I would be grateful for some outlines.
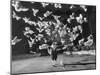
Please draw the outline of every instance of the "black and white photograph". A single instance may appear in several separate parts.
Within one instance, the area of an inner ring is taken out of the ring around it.
[[[94,5],[73,4],[62,3],[44,2],[29,1],[17,0],[16,0],[11,0],[10,6],[11,12],[10,16],[11,18],[11,36],[10,40],[11,44],[11,74],[28,74],[41,73],[60,72],[74,71],[87,70],[95,70],[96,68],[96,6]]]

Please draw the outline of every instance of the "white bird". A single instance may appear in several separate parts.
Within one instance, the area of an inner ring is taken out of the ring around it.
[[[37,9],[32,9],[34,17],[35,15],[36,17],[36,14],[40,11]]]
[[[44,13],[44,17],[46,17],[50,15],[51,14],[53,13],[49,11],[46,11],[46,13]]]
[[[49,5],[49,3],[43,2],[41,3],[43,7],[45,7]]]
[[[12,45],[14,45],[22,40],[23,39],[18,39],[17,35],[15,38],[14,36],[14,38],[11,42]]]
[[[87,9],[85,5],[80,5],[81,9],[82,7],[85,12],[87,11]]]
[[[45,18],[43,17],[37,17],[41,20],[43,20]]]
[[[20,20],[22,18],[18,16],[17,16],[15,12],[13,10],[13,16],[12,14],[13,18],[15,18],[16,20]]]
[[[18,13],[19,12],[24,11],[24,12],[30,10],[28,8],[24,8],[24,7],[20,5],[20,1],[14,1],[13,0],[12,5],[15,9]]]
[[[56,8],[62,8],[61,4],[57,3],[55,3],[54,6]]]
[[[45,29],[36,28],[40,33]]]

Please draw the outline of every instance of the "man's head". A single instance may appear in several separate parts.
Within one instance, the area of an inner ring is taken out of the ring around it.
[[[29,27],[25,27],[26,32],[27,31],[31,29]]]
[[[57,42],[53,42],[53,45],[57,45]]]

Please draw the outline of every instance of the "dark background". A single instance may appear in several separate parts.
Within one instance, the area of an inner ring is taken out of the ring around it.
[[[75,14],[77,15],[81,13],[85,14],[85,15],[88,19],[88,26],[86,26],[86,28],[84,32],[87,33],[86,35],[92,34],[93,36],[94,43],[96,44],[96,6],[88,6],[88,5],[86,6],[88,10],[86,11],[88,12],[84,12],[79,6],[80,5],[74,5],[78,8],[72,9],[70,11],[69,6],[70,8],[71,4],[62,4],[62,8],[58,9],[60,8],[55,8],[53,4],[52,6],[51,4],[45,7],[46,8],[42,7],[43,6],[39,3],[41,2],[36,2],[32,4],[33,3],[28,2],[20,1],[20,5],[26,8],[29,8],[29,10],[25,12],[21,11],[22,12],[17,12],[13,6],[11,6],[11,15],[12,17],[12,14],[13,10],[16,14],[22,18],[26,17],[29,18],[31,18],[29,19],[36,22],[40,19],[37,17],[41,16],[42,17],[44,13],[48,10],[48,11],[52,11],[53,12],[52,14],[60,16],[59,15],[62,17],[61,20],[64,24],[64,20],[73,12],[77,13]],[[25,38],[22,32],[26,26],[27,26],[31,27],[34,31],[38,33],[38,32],[35,28],[34,26],[31,26],[23,21],[22,19],[18,20],[15,19],[11,17],[11,21],[12,23],[11,27],[11,31],[12,35],[11,33],[12,38],[11,39],[15,37],[16,36],[18,36],[18,38]],[[15,45],[16,46],[12,46],[12,54],[17,54],[26,53],[28,52],[24,49],[25,39],[23,40]],[[39,9],[39,11],[36,16],[33,16],[32,8]],[[46,21],[53,21],[55,22],[54,18],[51,16],[48,17],[43,20]]]

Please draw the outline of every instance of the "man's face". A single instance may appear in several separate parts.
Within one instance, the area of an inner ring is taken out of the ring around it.
[[[29,27],[25,27],[26,32],[27,30],[31,30],[30,29]]]

